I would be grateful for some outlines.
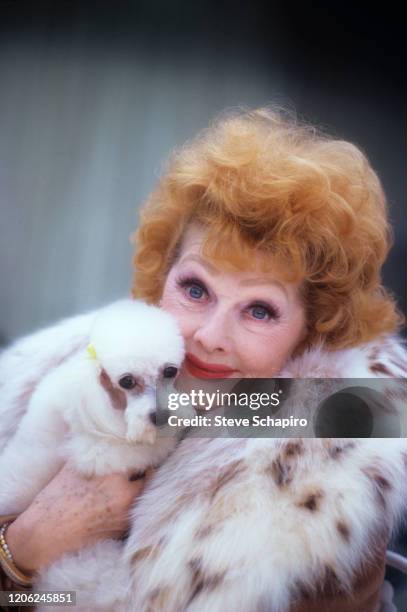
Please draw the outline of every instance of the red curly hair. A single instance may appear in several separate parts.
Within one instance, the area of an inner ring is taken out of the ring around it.
[[[135,236],[136,245],[133,296],[155,304],[159,301],[167,273],[175,259],[182,236],[189,222],[198,221],[208,228],[202,254],[222,268],[249,269],[253,249],[260,249],[266,256],[264,260],[279,266],[288,282],[303,280],[303,297],[307,315],[308,334],[304,347],[322,341],[331,349],[349,347],[397,330],[404,322],[393,298],[381,283],[381,269],[393,240],[387,216],[386,198],[379,179],[361,150],[349,142],[328,137],[313,126],[301,123],[281,110],[262,109],[225,115],[172,155],[167,170],[141,211],[141,220]]]

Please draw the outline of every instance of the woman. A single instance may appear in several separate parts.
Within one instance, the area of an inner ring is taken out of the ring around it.
[[[288,376],[299,377],[406,376],[407,360],[396,336],[402,319],[390,294],[381,286],[380,273],[391,242],[385,200],[379,180],[363,154],[354,145],[329,138],[278,113],[265,110],[224,117],[174,156],[169,168],[143,210],[137,237],[134,296],[159,304],[178,319],[188,352],[178,386],[184,391],[200,385],[202,379]],[[287,610],[374,611],[383,574],[384,552],[398,515],[405,509],[404,479],[407,447],[400,442],[306,440],[294,443],[277,440],[196,440],[187,437],[156,475],[135,508],[126,554],[131,565],[134,596],[130,609],[173,610]],[[126,512],[143,483],[126,483],[118,477],[85,483],[65,467],[30,507],[8,527],[6,535],[16,566],[28,573],[99,537],[114,537],[126,527]],[[44,357],[36,373],[37,380],[66,356],[67,348],[58,346],[56,330],[46,330],[2,356],[19,367],[48,334],[56,334],[55,350]],[[10,391],[3,421],[10,436],[36,381],[30,380],[23,397]],[[70,323],[75,347],[82,343],[81,321]],[[103,513],[94,527],[94,507],[113,509],[114,522]],[[58,534],[51,543],[49,531]]]

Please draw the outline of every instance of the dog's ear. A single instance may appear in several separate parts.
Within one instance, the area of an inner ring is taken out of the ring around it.
[[[99,377],[99,381],[101,385],[108,395],[112,404],[113,408],[120,410],[125,410],[127,406],[127,400],[126,393],[120,389],[114,386],[109,376],[103,368]]]

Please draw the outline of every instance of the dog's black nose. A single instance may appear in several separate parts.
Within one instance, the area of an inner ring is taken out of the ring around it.
[[[149,419],[152,424],[158,427],[164,426],[168,424],[168,420],[171,415],[171,411],[164,409],[159,409],[158,411],[154,411],[149,413]]]

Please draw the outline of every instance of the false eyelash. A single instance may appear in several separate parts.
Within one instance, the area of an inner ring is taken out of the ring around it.
[[[178,286],[184,289],[188,286],[193,284],[198,286],[204,291],[208,294],[208,292],[204,284],[198,279],[194,277],[191,277],[188,276],[184,277],[178,278],[176,282]]]
[[[269,317],[269,318],[274,320],[275,321],[280,319],[281,315],[279,311],[275,306],[271,306],[270,304],[256,301],[257,302],[250,303],[248,307],[247,306],[248,309],[253,308],[257,306],[261,307],[268,311]],[[260,322],[263,319],[259,319]]]

